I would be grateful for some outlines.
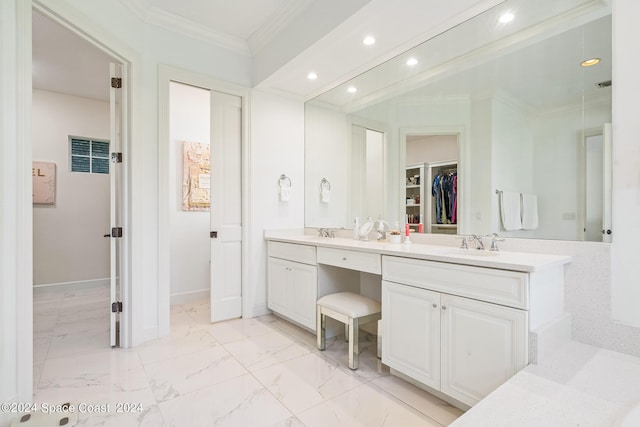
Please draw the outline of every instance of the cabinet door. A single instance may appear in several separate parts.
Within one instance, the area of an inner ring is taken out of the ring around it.
[[[383,322],[382,345],[382,359],[383,363],[431,387],[440,389],[440,294],[435,292],[404,285],[382,281],[382,318]]]
[[[276,258],[268,257],[268,263],[267,298],[268,308],[283,315],[287,315],[287,278],[288,268],[290,268],[290,262]]]
[[[527,362],[527,315],[525,311],[450,295],[442,294],[442,378],[441,391],[468,405],[473,405],[479,401],[525,366]]]
[[[287,280],[287,293],[289,297],[288,304],[288,309],[291,319],[311,329],[316,330],[316,312],[317,290],[317,267],[298,263],[291,263],[291,270],[287,271],[288,275]]]

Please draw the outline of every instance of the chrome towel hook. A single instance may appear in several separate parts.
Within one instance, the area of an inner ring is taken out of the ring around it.
[[[323,190],[331,190],[331,185],[329,181],[326,178],[322,178],[320,185],[321,192]]]
[[[284,174],[281,174],[280,178],[279,179],[279,187],[282,188],[292,187],[292,182],[290,178]]]

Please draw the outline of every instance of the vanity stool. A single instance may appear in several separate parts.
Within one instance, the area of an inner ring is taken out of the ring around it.
[[[358,345],[359,326],[376,321],[381,319],[381,304],[377,301],[359,294],[348,292],[341,292],[324,296],[317,301],[317,347],[321,350],[325,350],[325,329],[326,315],[345,324],[345,338],[348,337],[349,353],[349,368],[353,370],[358,369],[358,356],[359,352]]]

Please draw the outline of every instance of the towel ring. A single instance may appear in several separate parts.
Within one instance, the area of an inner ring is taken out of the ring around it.
[[[292,187],[292,182],[290,178],[284,174],[282,174],[279,179],[279,187],[282,188]],[[288,185],[284,185],[282,184],[287,184],[288,182]]]
[[[323,178],[320,184],[320,187],[321,191],[324,190],[331,190],[331,185],[329,181],[325,178]]]

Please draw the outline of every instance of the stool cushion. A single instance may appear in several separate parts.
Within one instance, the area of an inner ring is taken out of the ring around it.
[[[324,296],[317,301],[317,304],[321,306],[345,315],[351,318],[357,318],[366,316],[372,314],[381,312],[381,306],[380,302],[356,293],[348,292],[341,292]]]

